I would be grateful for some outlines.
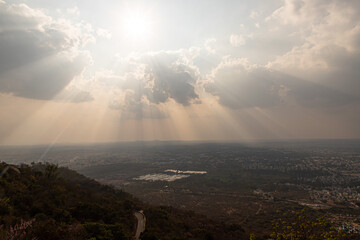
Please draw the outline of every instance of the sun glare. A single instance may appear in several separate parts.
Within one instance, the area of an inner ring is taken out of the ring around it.
[[[129,40],[139,42],[143,41],[148,40],[150,39],[153,33],[153,24],[151,16],[150,16],[144,12],[140,12],[132,11],[133,12],[128,12],[123,18],[123,32],[124,34]]]

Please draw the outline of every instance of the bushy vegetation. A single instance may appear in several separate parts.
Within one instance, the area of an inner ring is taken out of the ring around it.
[[[38,164],[31,166],[23,165],[19,167],[13,166],[6,171],[0,180],[0,225],[2,225],[3,237],[10,239],[12,229],[24,222],[30,222],[24,231],[27,239],[90,239],[94,237],[98,239],[131,239],[135,221],[133,214],[136,208],[129,208],[128,200],[133,206],[137,202],[128,194],[97,183],[79,175],[74,172],[64,168],[58,169],[56,165],[44,164]],[[5,168],[7,164],[2,164],[1,169]]]
[[[325,216],[319,217],[314,219],[310,214],[307,214],[305,208],[302,211],[294,213],[285,213],[282,218],[275,220],[273,224],[273,232],[268,240],[339,240],[354,239],[358,239],[359,235],[355,235],[339,230],[332,226],[331,222]]]
[[[0,176],[0,239],[27,239],[47,240],[86,239],[90,240],[132,239],[135,232],[137,222],[133,212],[143,209],[147,219],[146,230],[142,236],[142,240],[151,239],[245,239],[244,230],[239,226],[235,227],[212,221],[203,216],[187,211],[182,211],[169,207],[155,207],[149,206],[134,198],[129,194],[87,178],[71,170],[48,164],[37,164],[16,166],[0,163],[0,172],[4,173]]]

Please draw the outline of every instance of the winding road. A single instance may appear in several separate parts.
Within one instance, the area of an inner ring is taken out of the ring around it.
[[[145,231],[146,218],[145,215],[144,215],[142,210],[139,211],[134,213],[134,214],[138,221],[137,228],[135,236],[135,240],[139,240],[140,238],[140,234]]]

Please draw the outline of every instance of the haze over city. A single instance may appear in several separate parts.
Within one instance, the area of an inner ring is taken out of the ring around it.
[[[213,0],[185,1],[176,0],[170,1],[92,1],[0,0],[0,145],[14,145],[152,140],[242,141],[260,139],[360,138],[360,132],[360,2],[356,0],[323,0],[217,1]]]

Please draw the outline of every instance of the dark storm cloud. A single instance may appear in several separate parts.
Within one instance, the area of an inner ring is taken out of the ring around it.
[[[80,52],[79,47],[92,37],[87,33],[82,31],[81,26],[74,26],[65,20],[57,21],[45,15],[42,11],[33,9],[24,4],[17,5],[0,2],[0,92],[13,94],[17,96],[26,98],[43,99],[47,100],[51,99],[68,85],[72,81],[74,77],[80,75],[86,65],[89,63],[90,57],[86,52]]]

